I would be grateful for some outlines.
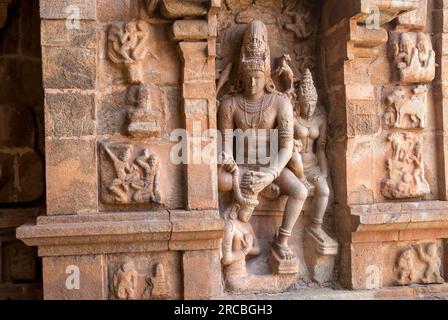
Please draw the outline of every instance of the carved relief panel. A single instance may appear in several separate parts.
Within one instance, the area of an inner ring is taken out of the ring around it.
[[[396,284],[399,285],[422,284],[427,284],[444,283],[445,281],[442,276],[442,260],[437,243],[425,243],[411,246],[398,253],[396,265]]]
[[[109,285],[109,298],[117,300],[150,300],[179,299],[181,296],[180,284],[179,257],[175,252],[161,254],[155,253],[146,254],[145,257],[129,255],[130,256],[113,256],[109,257],[108,277]]]
[[[435,52],[432,46],[430,35],[422,32],[417,33],[409,32],[390,32],[390,54],[393,60],[393,66],[397,77],[401,83],[414,84],[431,82],[435,77],[435,70],[436,66],[435,59]]]
[[[165,157],[169,157],[171,145],[161,146],[155,145],[137,144],[126,141],[105,141],[99,146],[100,158],[101,182],[100,186],[101,202],[105,205],[104,209],[112,209],[123,210],[131,208],[141,210],[150,208],[155,210],[162,207],[181,208],[183,203],[182,188],[182,168],[161,160]]]
[[[381,191],[384,197],[391,199],[405,199],[421,197],[429,193],[430,189],[429,185],[425,178],[424,165],[422,158],[422,146],[423,144],[422,137],[416,133],[408,132],[403,133],[399,132],[394,132],[388,138],[392,151],[392,153],[386,164],[388,175],[381,183]]]
[[[310,21],[318,21],[318,5],[312,1],[279,0],[275,1],[236,1],[230,0],[224,2],[223,7],[218,14],[218,21],[220,30],[217,42],[217,74],[219,78],[218,87],[218,98],[239,89],[236,74],[238,66],[239,45],[245,25],[255,18],[266,24],[270,36],[270,46],[273,77],[275,78],[276,69],[287,63],[290,67],[295,79],[279,77],[275,81],[279,91],[283,92],[291,88],[292,81],[296,81],[307,68],[314,72],[317,63],[316,38],[318,24]]]

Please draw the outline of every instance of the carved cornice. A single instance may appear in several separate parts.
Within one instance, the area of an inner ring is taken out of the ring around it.
[[[8,11],[8,7],[12,2],[14,0],[0,0],[0,28],[1,28],[5,25],[7,18]]]
[[[419,5],[419,0],[357,0],[359,7],[358,12],[356,19],[360,22],[366,22],[366,19],[374,13],[374,12],[379,11],[380,15],[380,25],[383,25],[391,21],[400,15],[414,10],[418,9]]]

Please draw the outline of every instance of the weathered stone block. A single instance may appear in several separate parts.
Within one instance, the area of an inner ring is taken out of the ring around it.
[[[41,26],[41,42],[43,47],[70,47],[90,49],[96,49],[96,34],[95,23],[90,21],[84,21],[80,22],[80,29],[68,29],[65,20],[43,20]]]
[[[84,20],[95,20],[96,16],[96,0],[40,0],[40,15],[42,19],[66,19],[73,15],[79,16],[79,19]]]
[[[45,110],[46,132],[46,137],[54,137],[58,138],[63,137],[76,137],[91,136],[95,134],[95,96],[92,94],[86,94],[66,92],[67,93],[53,93],[47,92],[45,96]]]
[[[95,50],[76,48],[50,47],[42,47],[43,69],[43,78],[45,88],[66,89],[71,89],[75,88],[82,89],[92,89],[95,87],[96,79],[96,55]]]
[[[107,299],[106,290],[107,290],[105,257],[100,255],[92,256],[47,257],[43,257],[43,271],[44,293],[44,299],[49,300],[102,300]]]
[[[97,172],[96,149],[95,140],[75,139],[46,139],[47,183],[47,215],[67,215],[79,213],[92,213],[97,212]]]
[[[220,296],[222,292],[221,262],[220,255],[218,250],[205,250],[203,251],[188,251],[183,254],[183,270],[184,292],[184,299],[191,300],[206,299]]]

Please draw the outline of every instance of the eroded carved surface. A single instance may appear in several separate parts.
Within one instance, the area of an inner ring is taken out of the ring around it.
[[[420,85],[412,89],[411,97],[407,97],[404,89],[395,89],[386,99],[386,104],[387,108],[385,116],[386,123],[390,128],[410,129],[414,128],[423,129],[426,127],[427,101],[427,92],[428,90],[426,86]]]
[[[160,180],[161,164],[158,158],[151,152],[149,148],[139,149],[130,144],[123,143],[102,144],[102,150],[104,154],[112,164],[113,168],[113,172],[109,179],[105,179],[107,175],[103,175],[103,182],[102,199],[104,203],[123,204],[129,204],[133,203],[138,204],[151,203],[159,205],[164,202],[160,193]]]
[[[391,33],[392,48],[395,66],[396,69],[399,75],[399,78],[402,83],[428,83],[435,79],[435,70],[436,66],[435,61],[435,55],[429,35],[422,32],[416,33],[402,32],[404,33]]]
[[[411,132],[395,132],[389,135],[388,140],[390,142],[392,153],[386,162],[388,177],[383,180],[381,184],[381,192],[383,196],[389,199],[402,199],[422,197],[430,192],[429,185],[425,178],[423,158],[422,156],[423,140],[422,135]]]
[[[147,269],[142,273],[138,270],[134,262],[131,260],[122,264],[115,272],[113,276],[112,290],[114,298],[120,300],[139,300],[162,299],[167,299],[170,295],[170,290],[163,265],[158,262],[153,263],[152,266]]]
[[[426,244],[420,244],[409,247],[399,254],[397,261],[397,278],[396,283],[399,285],[421,284],[444,283],[445,281],[441,275],[441,268],[442,264],[440,255],[438,251],[438,247],[436,243],[428,243]]]

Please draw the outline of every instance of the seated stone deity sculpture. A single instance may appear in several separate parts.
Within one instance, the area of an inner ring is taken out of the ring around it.
[[[321,241],[329,245],[334,246],[336,242],[328,236],[322,227],[324,217],[328,204],[330,191],[327,179],[329,172],[329,167],[325,151],[326,147],[326,137],[327,123],[326,118],[322,110],[318,105],[318,96],[310,70],[306,69],[301,80],[298,92],[298,104],[300,109],[295,119],[294,129],[295,139],[300,141],[299,146],[295,151],[291,160],[288,164],[288,168],[296,175],[309,190],[314,190],[313,201],[314,199],[314,207],[312,219],[312,224],[308,227],[308,231]]]
[[[249,139],[244,140],[244,150],[235,150],[244,153],[244,163],[238,163],[242,176],[247,178],[242,188],[255,194],[259,194],[273,183],[279,188],[281,194],[288,196],[282,224],[273,242],[272,249],[280,260],[295,260],[295,255],[288,245],[288,240],[292,234],[293,228],[302,210],[303,205],[308,195],[308,191],[306,187],[287,166],[292,156],[294,144],[294,118],[292,105],[286,97],[276,93],[271,74],[270,50],[268,44],[267,27],[260,21],[253,21],[248,25],[244,34],[239,67],[239,78],[242,88],[239,93],[232,96],[223,101],[220,107],[218,118],[219,128],[223,136],[223,149],[229,156],[234,154],[234,141],[235,131],[249,132]],[[270,155],[270,160],[268,164],[251,158],[251,155],[268,154],[262,151],[270,150],[272,141],[268,131],[278,129],[278,153]],[[219,176],[219,183],[220,191],[229,191],[233,190],[232,175],[221,166]],[[255,150],[251,150],[249,140],[255,140],[256,144]],[[248,176],[243,173],[247,171],[256,172]]]

